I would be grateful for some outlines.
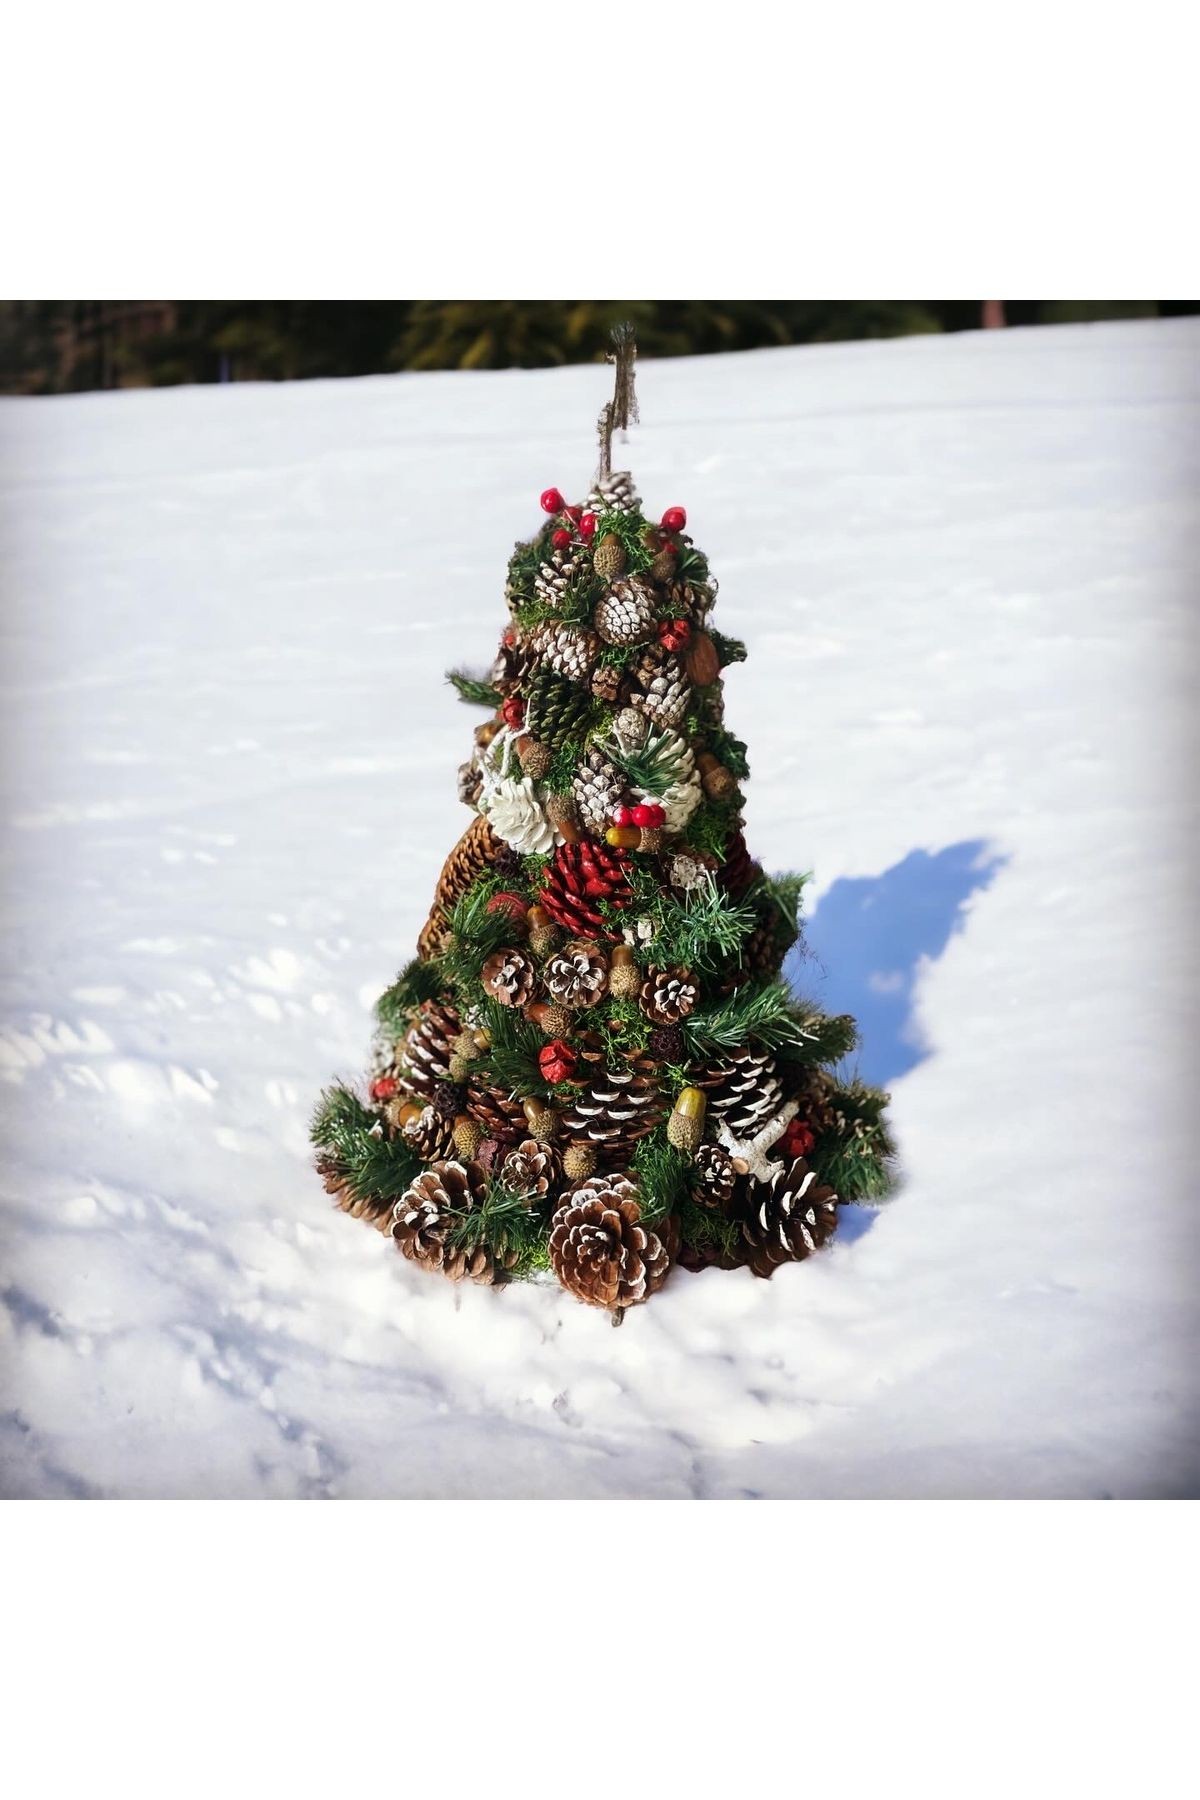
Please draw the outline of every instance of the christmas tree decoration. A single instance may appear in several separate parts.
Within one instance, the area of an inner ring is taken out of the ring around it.
[[[841,1203],[882,1199],[893,1164],[883,1093],[832,1071],[855,1047],[854,1023],[797,1000],[782,979],[783,960],[797,939],[801,878],[768,875],[744,839],[747,748],[726,722],[723,672],[745,659],[745,647],[711,624],[718,586],[678,504],[647,517],[628,471],[612,470],[612,439],[636,418],[632,336],[616,334],[614,396],[601,412],[599,472],[583,503],[550,486],[541,494],[542,526],[511,555],[503,588],[507,619],[486,678],[457,671],[449,678],[462,700],[485,709],[456,782],[473,819],[444,862],[415,955],[377,1004],[378,1033],[363,1095],[337,1084],[323,1095],[312,1126],[318,1174],[338,1209],[389,1234],[412,1266],[484,1284],[541,1278],[615,1317],[656,1294],[675,1265],[687,1271],[741,1269],[766,1277],[829,1242]]]

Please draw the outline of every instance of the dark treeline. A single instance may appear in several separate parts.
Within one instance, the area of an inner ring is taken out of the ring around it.
[[[611,327],[619,318],[635,321],[642,355],[662,356],[967,329],[983,323],[983,303],[975,301],[340,301],[0,301],[0,392],[53,393],[102,388],[357,375],[408,369],[539,367],[593,359],[602,353]],[[1195,302],[1115,301],[1013,301],[991,304],[990,322],[1017,325],[1195,312]]]

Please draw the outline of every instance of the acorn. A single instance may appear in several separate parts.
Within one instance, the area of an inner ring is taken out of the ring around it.
[[[639,841],[636,847],[642,854],[656,854],[661,851],[664,835],[662,829],[657,827],[642,827],[637,829]]]
[[[596,574],[606,581],[611,582],[618,578],[626,569],[626,554],[620,539],[614,534],[610,533],[601,538],[594,551],[593,564]]]
[[[516,750],[524,775],[535,781],[541,781],[548,772],[552,763],[552,753],[546,745],[526,734],[516,739]]]
[[[624,826],[613,825],[605,831],[605,841],[614,848],[633,849],[639,846],[642,834],[640,828],[632,825]]]
[[[710,685],[718,679],[721,667],[720,658],[712,637],[702,629],[692,632],[684,651],[684,664],[689,679],[695,686],[702,687]]]
[[[554,1108],[541,1099],[531,1097],[523,1101],[522,1106],[531,1135],[537,1143],[547,1143],[553,1140],[558,1131],[558,1115]]]
[[[668,583],[674,578],[676,569],[676,556],[669,548],[663,548],[658,551],[651,564],[651,574],[654,580],[664,584]]]
[[[573,799],[570,795],[552,793],[545,799],[545,813],[551,824],[567,843],[577,842],[581,835],[577,808]]]
[[[490,744],[502,727],[502,720],[498,718],[492,718],[475,728],[474,735],[475,743],[482,748]]]
[[[597,1152],[593,1145],[582,1142],[576,1142],[568,1146],[563,1155],[562,1165],[565,1176],[572,1182],[584,1181],[594,1172],[597,1161]]]
[[[397,1130],[402,1130],[406,1125],[419,1119],[423,1109],[422,1104],[411,1099],[400,1101],[393,1100],[386,1108],[386,1115],[391,1125]]]
[[[571,1031],[573,1023],[570,1011],[556,1002],[533,1002],[525,1008],[526,1014],[550,1039],[564,1036]]]
[[[558,944],[560,936],[559,929],[544,908],[536,904],[529,908],[526,917],[529,945],[536,956],[547,956]]]
[[[689,1156],[693,1155],[703,1138],[706,1107],[706,1094],[698,1087],[684,1087],[676,1098],[672,1112],[667,1120],[667,1138],[672,1145]]]
[[[453,1129],[453,1141],[456,1149],[467,1162],[474,1159],[484,1137],[483,1127],[467,1113],[461,1113],[455,1119]]]
[[[449,1077],[452,1082],[461,1085],[469,1079],[472,1059],[467,1058],[456,1053],[451,1055],[447,1065]]]
[[[719,801],[729,798],[736,789],[737,784],[734,775],[710,752],[705,751],[698,754],[695,759],[696,767],[700,774],[703,791],[710,800]]]
[[[610,995],[615,998],[635,998],[639,995],[643,982],[643,976],[635,961],[632,949],[628,944],[618,943],[611,952],[608,987]]]

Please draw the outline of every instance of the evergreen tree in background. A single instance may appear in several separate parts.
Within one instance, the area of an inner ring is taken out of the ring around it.
[[[611,434],[633,416],[632,339],[620,333],[615,397],[602,416],[600,474],[582,505],[545,490],[543,528],[511,557],[505,590],[509,619],[487,677],[452,676],[461,696],[487,711],[458,780],[472,819],[445,863],[415,957],[377,1004],[379,1035],[365,1096],[339,1084],[324,1094],[312,1127],[319,1171],[339,1206],[390,1235],[406,1258],[430,1271],[492,1284],[549,1270],[575,1298],[620,1314],[660,1289],[673,1268],[747,1267],[761,1277],[820,1248],[835,1233],[840,1203],[882,1197],[890,1182],[886,1095],[837,1070],[855,1046],[855,1022],[795,999],[780,974],[797,934],[802,877],[769,878],[745,844],[742,816],[747,747],[725,726],[722,669],[743,660],[744,647],[711,624],[717,585],[678,505],[648,518],[628,474],[610,470]]]

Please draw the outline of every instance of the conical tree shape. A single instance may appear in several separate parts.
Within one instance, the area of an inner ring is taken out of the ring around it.
[[[747,747],[724,727],[722,670],[745,654],[710,624],[717,589],[679,506],[647,519],[628,473],[609,471],[605,444],[601,474],[584,505],[568,505],[555,488],[542,495],[543,528],[511,557],[505,591],[509,617],[488,679],[453,678],[463,697],[488,709],[458,783],[475,820],[448,857],[416,957],[380,1001],[377,1053],[365,1103],[342,1087],[325,1094],[312,1128],[322,1176],[346,1211],[396,1226],[397,1240],[408,1244],[429,1168],[439,1168],[438,1255],[415,1259],[430,1268],[484,1270],[492,1281],[552,1268],[576,1296],[620,1309],[659,1290],[673,1256],[686,1268],[751,1266],[758,1275],[806,1255],[833,1234],[837,1203],[882,1197],[890,1182],[884,1094],[830,1072],[855,1046],[854,1022],[797,1003],[779,973],[796,935],[801,878],[769,878],[751,857],[741,831]],[[820,1232],[759,1231],[800,1158],[823,1202]],[[560,1252],[587,1211],[588,1281]]]

